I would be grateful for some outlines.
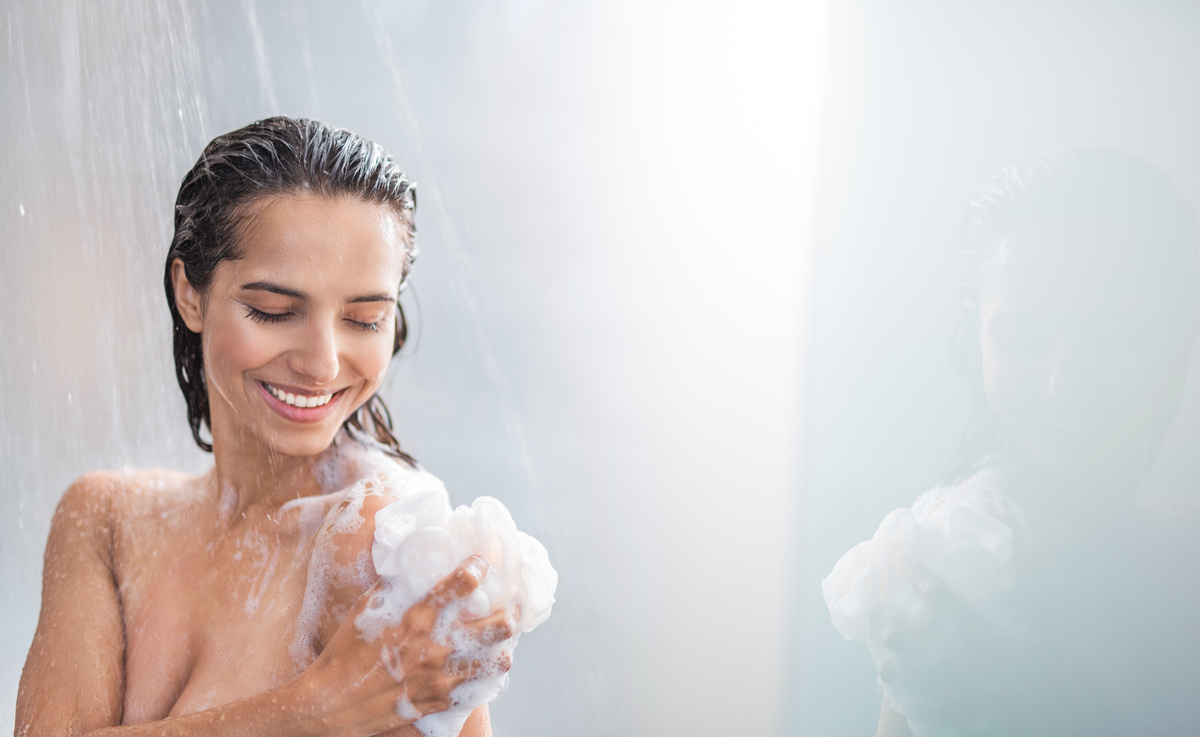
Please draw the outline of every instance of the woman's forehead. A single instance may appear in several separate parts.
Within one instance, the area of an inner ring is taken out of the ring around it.
[[[1093,311],[1118,311],[1158,301],[1173,283],[1177,275],[1154,245],[1125,230],[1094,223],[1047,221],[1019,227],[1000,239],[993,260],[985,267],[981,284],[981,304],[1003,305],[1008,310],[1036,312],[1044,310]]]
[[[252,206],[239,235],[239,259],[229,264],[243,278],[262,273],[306,281],[327,282],[349,281],[391,285],[393,291],[400,280],[405,247],[405,229],[391,209],[383,205],[345,197],[334,198],[308,194],[276,196]]]

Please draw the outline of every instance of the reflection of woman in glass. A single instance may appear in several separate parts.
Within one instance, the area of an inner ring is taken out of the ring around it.
[[[495,648],[495,662],[457,662],[431,630],[443,607],[473,593],[489,564],[473,556],[373,643],[353,625],[377,588],[371,553],[376,511],[402,495],[441,486],[399,449],[377,391],[406,334],[397,296],[413,261],[415,192],[393,161],[369,140],[313,121],[273,118],[214,139],[182,184],[175,210],[175,229],[164,280],[175,329],[176,368],[196,442],[214,454],[214,467],[199,477],[157,470],[88,473],[71,486],[55,514],[46,555],[42,611],[18,694],[17,734],[303,734],[326,735],[415,734],[414,718],[450,707],[450,691],[482,669],[507,669],[514,612],[503,610],[452,626]],[[486,706],[469,717],[462,735],[490,734]]]
[[[885,519],[874,539],[846,554],[823,585],[835,624],[844,635],[868,643],[885,696],[879,734],[1173,734],[1196,715],[1181,713],[1181,705],[1193,703],[1190,661],[1200,654],[1193,624],[1197,609],[1186,563],[1194,554],[1186,520],[1135,503],[1135,494],[1178,407],[1200,321],[1200,242],[1195,211],[1160,169],[1110,149],[1065,149],[1030,159],[1000,171],[970,208],[964,223],[963,322],[955,343],[956,358],[975,388],[981,411],[945,484]]]

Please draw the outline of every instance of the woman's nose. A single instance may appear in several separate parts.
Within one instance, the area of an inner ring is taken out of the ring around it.
[[[314,325],[301,334],[302,344],[294,347],[290,354],[289,367],[298,374],[318,385],[329,383],[336,379],[339,373],[338,349],[335,330],[329,325]]]

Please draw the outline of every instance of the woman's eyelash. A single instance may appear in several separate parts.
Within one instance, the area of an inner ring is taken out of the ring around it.
[[[248,305],[244,305],[248,311],[248,317],[257,322],[265,324],[271,324],[281,322],[287,319],[291,316],[291,312],[279,313],[270,313],[255,308]],[[346,320],[357,329],[367,331],[378,332],[383,321],[381,320],[369,323],[353,320]]]
[[[250,306],[244,305],[248,311],[248,317],[256,322],[268,324],[281,322],[286,319],[291,313],[271,313],[262,311]]]

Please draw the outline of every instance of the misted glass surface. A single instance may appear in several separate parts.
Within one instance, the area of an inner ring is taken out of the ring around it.
[[[991,8],[932,2],[904,6],[867,2],[839,4],[830,11],[808,404],[798,627],[787,734],[1182,734],[1191,730],[1195,685],[1195,574],[1189,570],[1196,529],[1200,395],[1194,358],[1199,163],[1190,140],[1200,109],[1187,88],[1196,71],[1200,15],[1180,4],[1015,3]],[[1068,146],[1110,147],[1118,151],[1074,150],[1031,161],[1026,158]],[[987,190],[993,172],[1025,162]]]

